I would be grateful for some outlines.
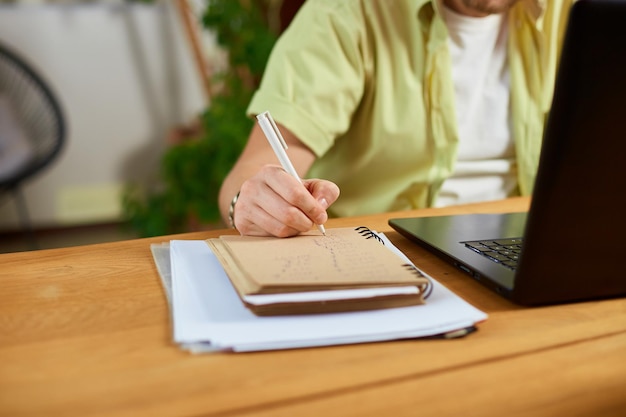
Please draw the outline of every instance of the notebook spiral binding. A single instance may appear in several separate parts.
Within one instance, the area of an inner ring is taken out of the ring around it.
[[[361,227],[356,227],[355,230],[360,234],[367,239],[373,238],[377,240],[384,245],[384,242],[382,238],[376,233],[370,229],[364,226],[359,226]]]
[[[423,273],[412,264],[403,264],[403,268],[404,267],[412,272],[416,275],[422,278],[425,278],[428,282],[428,284],[424,292],[423,297],[425,299],[426,299],[431,295],[433,288],[433,284],[430,277],[426,275]]]
[[[419,277],[424,278],[428,281],[428,285],[423,294],[423,298],[426,299],[431,295],[433,288],[433,284],[430,278],[424,274],[412,264],[408,263],[401,265],[412,272]],[[382,238],[378,234],[367,227],[363,226],[355,227],[355,229],[358,233],[367,239],[373,238],[375,239],[384,245],[385,244]]]

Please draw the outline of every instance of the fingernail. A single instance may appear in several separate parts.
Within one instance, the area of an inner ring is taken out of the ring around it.
[[[325,198],[321,198],[321,199],[317,201],[322,205],[324,209],[326,209],[330,206],[329,205],[326,199]]]

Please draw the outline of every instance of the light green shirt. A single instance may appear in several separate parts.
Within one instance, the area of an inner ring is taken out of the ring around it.
[[[318,156],[307,176],[331,180],[340,187],[341,196],[328,212],[335,216],[349,216],[432,206],[442,182],[454,171],[458,142],[450,58],[447,43],[447,29],[434,0],[307,0],[273,50],[260,87],[249,105],[248,114],[253,115],[269,110],[276,121],[286,126]],[[573,0],[551,0],[540,4],[535,0],[520,0],[509,13],[509,45],[508,62],[510,67],[512,130],[515,143],[520,193],[527,195],[532,192],[545,120],[552,98],[557,63],[568,12]]]

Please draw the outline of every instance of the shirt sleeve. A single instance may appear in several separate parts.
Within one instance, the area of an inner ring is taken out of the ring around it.
[[[357,6],[359,2],[338,2],[334,0],[308,0],[301,8],[291,24],[277,42],[271,54],[259,88],[248,107],[247,114],[252,116],[268,110],[276,121],[284,125],[291,131],[319,157],[323,155],[333,144],[335,139],[348,130],[352,116],[359,104],[363,95],[366,73],[364,60],[362,10]]]

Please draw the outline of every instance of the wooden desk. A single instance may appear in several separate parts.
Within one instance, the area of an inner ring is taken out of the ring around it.
[[[0,415],[5,416],[429,416],[626,416],[626,298],[539,308],[522,308],[512,305],[398,235],[386,225],[390,216],[485,212],[521,211],[528,207],[528,199],[520,198],[500,202],[452,208],[332,220],[327,227],[366,225],[383,232],[419,266],[490,316],[477,333],[460,340],[414,340],[273,352],[238,354],[219,353],[196,356],[181,351],[172,342],[168,308],[149,249],[150,243],[166,241],[172,237],[145,239],[52,250],[0,255]],[[203,239],[221,234],[217,231],[179,235],[175,238]]]

